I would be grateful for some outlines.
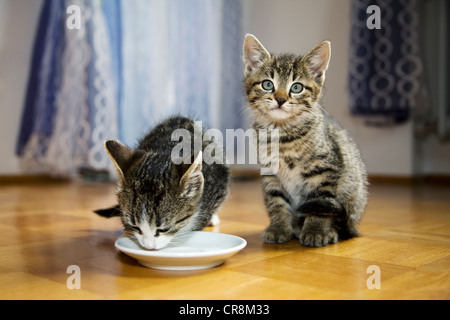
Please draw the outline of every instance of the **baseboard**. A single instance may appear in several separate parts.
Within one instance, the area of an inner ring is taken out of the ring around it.
[[[429,184],[445,185],[450,186],[450,175],[445,174],[437,175],[429,174],[431,175],[426,175],[422,177],[417,177],[415,181]]]
[[[21,174],[15,175],[0,175],[0,185],[4,185],[25,184],[44,184],[55,183],[68,182],[71,180],[67,178],[61,178],[53,177],[49,175],[39,174],[35,175]]]
[[[443,174],[437,175],[412,176],[404,175],[391,175],[373,174],[369,174],[368,177],[369,183],[374,183],[399,184],[408,185],[424,183],[427,184],[431,184],[450,185],[450,175]],[[232,175],[235,180],[245,180],[260,179],[260,171],[257,169],[250,169],[246,168],[242,169],[236,168],[231,168]]]
[[[375,174],[373,175],[369,175],[368,180],[372,183],[381,183],[404,184],[413,184],[416,180],[413,176],[392,175],[383,175]],[[258,179],[260,176],[260,172],[258,169],[248,168],[231,168],[231,172],[234,179],[243,180]]]
[[[374,174],[370,174],[369,173],[368,178],[369,183],[377,183],[398,184],[406,184],[410,185],[414,183],[416,179],[412,176],[396,175],[386,175]]]
[[[442,185],[446,185],[450,186],[450,175],[445,174],[441,174],[437,175],[429,174],[430,175],[414,176],[396,176],[374,175],[369,175],[368,179],[370,183],[376,183],[399,184],[404,184],[409,185],[416,184],[429,184]]]
[[[370,183],[402,184],[410,185],[420,183],[446,185],[450,186],[450,175],[443,174],[441,175],[426,175],[418,177],[395,175],[389,175],[369,174],[368,179]],[[71,182],[71,178],[60,178],[42,174],[36,175],[29,175],[25,174],[23,175],[17,174],[19,175],[0,175],[0,185],[25,184],[38,184],[61,183]],[[255,180],[260,179],[260,171],[256,169],[247,169],[231,168],[231,173],[234,180]],[[86,180],[92,180],[91,178]]]

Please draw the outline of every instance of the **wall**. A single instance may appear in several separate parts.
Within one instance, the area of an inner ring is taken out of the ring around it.
[[[247,0],[244,9],[246,17],[245,32],[255,34],[270,52],[288,52],[304,54],[324,39],[330,40],[332,44],[332,55],[329,69],[327,73],[324,103],[326,110],[346,128],[355,139],[360,148],[366,163],[369,173],[380,175],[411,175],[413,171],[413,151],[412,128],[411,123],[395,127],[382,129],[367,127],[358,119],[352,117],[349,113],[347,89],[350,19],[350,0],[322,0],[318,1],[304,0]]]
[[[41,5],[41,0],[0,0],[0,175],[20,173],[18,161],[15,155],[15,146],[21,120],[22,110],[28,75],[30,59],[34,38],[34,34]]]
[[[369,128],[349,114],[347,90],[347,80],[350,20],[350,0],[276,0],[244,0],[244,31],[255,34],[268,49],[273,52],[289,51],[296,53],[305,53],[323,39],[332,41],[332,56],[326,82],[326,91],[324,102],[326,110],[345,127],[355,139],[360,147],[370,173],[381,175],[411,175],[413,171],[413,147],[411,122],[401,126],[386,129]],[[0,154],[0,175],[20,173],[18,162],[14,152],[17,135],[19,128],[31,52],[41,0],[0,0]],[[434,168],[427,168],[427,172],[432,172]]]

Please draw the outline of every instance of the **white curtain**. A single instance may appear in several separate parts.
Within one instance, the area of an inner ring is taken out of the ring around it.
[[[243,38],[241,27],[241,3],[237,0],[107,0],[45,0],[42,9],[34,47],[32,65],[17,150],[25,171],[44,172],[56,175],[70,176],[75,174],[82,168],[113,171],[111,164],[103,148],[105,139],[119,139],[132,146],[154,125],[168,115],[177,114],[187,115],[202,121],[205,126],[221,129],[242,127],[244,123],[242,112],[242,74],[241,45]],[[65,25],[70,14],[65,11],[72,5],[79,7],[81,14],[81,25],[79,29],[70,29]]]

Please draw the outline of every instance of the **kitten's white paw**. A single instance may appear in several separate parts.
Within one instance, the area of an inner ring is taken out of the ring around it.
[[[208,224],[208,226],[216,226],[220,224],[220,220],[217,214],[214,214],[211,218]]]

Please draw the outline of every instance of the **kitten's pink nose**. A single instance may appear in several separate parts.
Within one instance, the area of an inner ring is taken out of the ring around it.
[[[281,107],[286,101],[286,99],[282,97],[278,97],[275,99],[277,102],[279,107]]]
[[[155,241],[154,239],[150,239],[144,238],[142,241],[141,245],[147,249],[151,250],[155,249],[156,245]]]

